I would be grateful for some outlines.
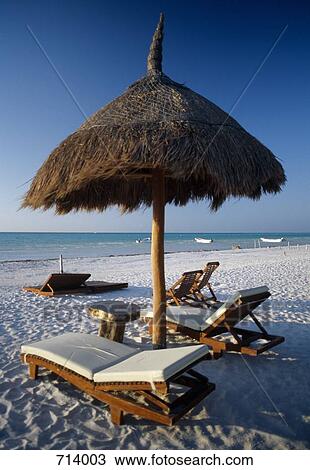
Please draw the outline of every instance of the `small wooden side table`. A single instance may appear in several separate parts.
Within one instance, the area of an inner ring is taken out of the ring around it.
[[[100,320],[98,335],[109,339],[115,341],[122,343],[124,335],[126,323],[136,320],[140,317],[140,307],[133,303],[128,303],[121,301],[104,301],[92,305],[88,307],[88,312],[92,317]]]

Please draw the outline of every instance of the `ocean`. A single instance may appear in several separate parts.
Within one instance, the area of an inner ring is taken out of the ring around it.
[[[129,255],[150,253],[150,242],[146,240],[141,243],[136,243],[136,240],[141,240],[150,237],[149,233],[58,233],[3,232],[0,235],[0,262],[26,260],[57,259],[61,253],[64,258],[102,257],[111,256]],[[165,233],[165,252],[213,251],[230,249],[234,246],[240,246],[241,249],[257,247],[259,238],[279,238],[284,237],[284,241],[279,244],[265,243],[261,242],[261,246],[287,246],[288,242],[291,246],[310,244],[310,233],[265,233]],[[194,241],[195,237],[214,240],[209,244],[201,244]]]

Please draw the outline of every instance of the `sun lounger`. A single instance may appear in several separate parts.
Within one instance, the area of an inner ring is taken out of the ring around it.
[[[209,382],[207,378],[191,368],[204,359],[209,359],[210,355],[208,347],[204,345],[192,346],[160,350],[142,351],[95,335],[75,333],[70,333],[34,343],[22,346],[21,351],[21,360],[29,365],[30,378],[36,379],[39,367],[50,370],[86,393],[108,405],[110,409],[112,422],[116,424],[122,424],[123,413],[127,413],[140,416],[162,424],[171,425],[173,424],[215,389],[215,385]],[[170,388],[172,384],[177,384],[177,391],[180,392],[180,385],[189,389],[171,402],[167,401],[164,396],[171,392]],[[140,403],[142,397],[145,403]]]
[[[192,304],[192,301],[202,302],[207,304],[216,301],[217,299],[210,283],[210,279],[213,273],[219,267],[219,262],[209,262],[203,270],[197,270],[185,272],[182,275],[176,282],[167,292],[168,303],[179,305],[184,304]],[[208,288],[211,294],[211,297],[205,297],[202,291],[204,288]]]
[[[204,269],[202,274],[200,278],[199,277],[196,286],[194,286],[193,291],[195,298],[205,303],[207,303],[210,301],[217,301],[217,298],[214,292],[210,283],[210,279],[214,271],[218,268],[220,263],[218,262],[208,262]],[[202,291],[204,288],[208,288],[211,294],[211,298],[208,298],[203,295]]]
[[[216,302],[213,307],[198,308],[191,306],[167,306],[167,326],[168,328],[197,340],[201,343],[209,345],[213,349],[214,353],[220,353],[224,351],[234,351],[255,356],[283,342],[284,338],[280,336],[270,335],[255,316],[253,310],[268,298],[271,294],[266,286],[243,290],[239,291],[224,303]],[[257,326],[259,331],[250,330],[237,327],[236,325],[248,316],[251,318]],[[152,328],[152,312],[145,310],[141,310],[141,316],[150,321],[150,331]],[[224,338],[229,334],[232,339]]]
[[[203,274],[203,270],[197,270],[193,271],[184,272],[181,276],[166,293],[167,297],[167,301],[174,304],[179,305],[182,303],[186,303],[193,298],[193,289],[196,289],[197,282]]]
[[[49,276],[42,286],[25,287],[22,289],[39,295],[48,296],[53,296],[69,294],[93,294],[120,289],[128,287],[128,283],[114,283],[102,281],[87,281],[92,274],[68,273],[54,273]]]

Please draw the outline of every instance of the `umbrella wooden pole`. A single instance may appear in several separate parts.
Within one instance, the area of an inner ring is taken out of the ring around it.
[[[153,349],[161,349],[166,347],[166,297],[165,280],[164,257],[164,230],[165,208],[165,195],[164,172],[159,169],[154,169],[152,179],[153,216],[152,225],[152,244],[151,248],[152,268],[153,292],[153,322],[152,335]]]

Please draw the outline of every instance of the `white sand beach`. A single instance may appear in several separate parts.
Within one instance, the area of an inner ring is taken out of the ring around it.
[[[92,399],[55,376],[44,372],[38,381],[29,380],[27,368],[20,362],[19,353],[22,344],[70,331],[97,334],[97,323],[86,314],[85,307],[102,299],[125,299],[144,304],[151,301],[150,259],[148,255],[91,259],[67,260],[64,268],[71,272],[92,272],[92,279],[129,281],[129,289],[92,296],[65,296],[61,298],[41,298],[20,290],[23,285],[40,284],[49,273],[57,271],[57,263],[50,261],[1,263],[0,278],[0,339],[1,343],[0,390],[0,447],[8,449],[158,449],[310,449],[310,249],[302,248],[294,249],[279,248],[209,253],[179,253],[166,255],[166,278],[168,287],[183,271],[201,268],[208,261],[219,260],[221,265],[213,277],[213,287],[221,300],[238,289],[264,285],[268,285],[273,296],[257,309],[257,316],[271,333],[285,336],[286,342],[257,358],[228,353],[217,361],[201,363],[197,368],[216,384],[216,390],[172,428],[154,425],[127,415],[123,426],[116,427],[111,423],[108,411],[104,405]],[[140,335],[147,336],[147,326],[139,320],[126,326],[126,341],[132,344]]]

